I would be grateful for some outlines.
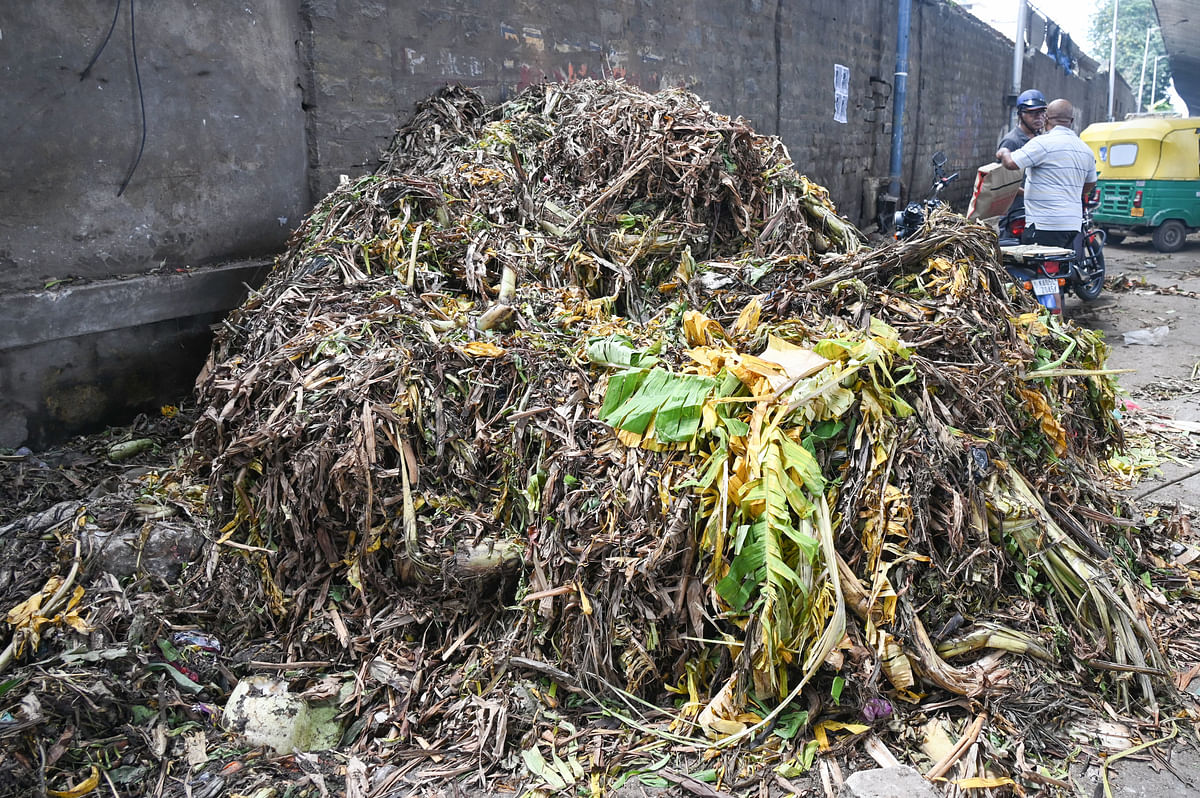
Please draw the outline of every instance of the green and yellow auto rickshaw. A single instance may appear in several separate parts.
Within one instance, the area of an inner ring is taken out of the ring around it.
[[[1091,124],[1080,136],[1093,151],[1097,164],[1099,203],[1093,213],[1094,222],[1106,231],[1110,242],[1119,243],[1127,234],[1152,234],[1154,246],[1161,252],[1174,252],[1183,247],[1187,233],[1200,229],[1200,117],[1172,118],[1146,116],[1115,122]]]

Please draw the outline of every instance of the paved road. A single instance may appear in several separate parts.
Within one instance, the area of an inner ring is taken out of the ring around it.
[[[1194,295],[1200,295],[1200,233],[1191,237],[1183,250],[1169,255],[1155,251],[1148,238],[1133,238],[1105,249],[1109,275],[1123,275],[1138,286],[1125,292],[1105,293],[1092,305],[1069,299],[1065,314],[1079,323],[1103,330],[1112,348],[1109,367],[1134,369],[1132,373],[1122,375],[1119,380],[1136,405],[1187,424],[1200,424],[1200,358],[1200,300]],[[1156,492],[1153,497],[1165,501],[1180,501],[1200,508],[1200,473]],[[1187,474],[1200,465],[1200,460],[1186,466],[1168,462],[1163,465],[1161,478],[1133,489],[1136,493]],[[1126,333],[1145,330],[1158,344],[1126,343]],[[1192,446],[1200,450],[1200,425],[1190,436]]]
[[[1109,276],[1123,275],[1138,286],[1129,291],[1105,293],[1091,305],[1069,299],[1065,315],[1079,323],[1103,330],[1111,348],[1109,367],[1134,369],[1118,378],[1133,402],[1145,410],[1183,422],[1197,423],[1196,431],[1181,438],[1193,452],[1200,453],[1200,357],[1200,253],[1200,234],[1195,234],[1179,253],[1165,254],[1155,251],[1148,238],[1135,237],[1105,249]],[[1180,743],[1170,751],[1167,766],[1148,758],[1140,761],[1125,760],[1115,763],[1110,772],[1116,798],[1200,798],[1200,753],[1192,744]],[[1165,462],[1160,474],[1134,487],[1130,493],[1139,494],[1150,488],[1162,486],[1151,497],[1166,502],[1179,502],[1190,509],[1194,530],[1200,527],[1200,473],[1188,476],[1200,466],[1200,458],[1193,454],[1186,464]],[[1125,333],[1141,330],[1156,331],[1156,344],[1126,343]],[[1093,768],[1075,776],[1088,787],[1099,784],[1099,768]],[[1166,484],[1181,477],[1187,477],[1174,484]]]

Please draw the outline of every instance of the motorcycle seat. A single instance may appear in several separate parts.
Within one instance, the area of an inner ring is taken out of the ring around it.
[[[1048,246],[1033,244],[1021,244],[1000,247],[1003,256],[1023,261],[1028,258],[1047,259],[1067,258],[1075,256],[1075,250],[1068,248]]]

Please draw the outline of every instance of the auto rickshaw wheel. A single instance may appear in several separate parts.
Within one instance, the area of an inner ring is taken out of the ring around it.
[[[1153,243],[1157,251],[1166,253],[1178,251],[1183,247],[1187,232],[1182,222],[1178,220],[1172,219],[1166,221],[1153,232]]]
[[[1111,232],[1106,229],[1105,232],[1105,242],[1111,244],[1121,244],[1127,237],[1125,233]]]

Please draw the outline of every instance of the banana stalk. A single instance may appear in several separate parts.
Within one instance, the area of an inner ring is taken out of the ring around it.
[[[715,744],[719,747],[726,748],[747,738],[770,726],[782,712],[798,698],[804,686],[809,683],[819,667],[845,636],[846,624],[846,603],[839,567],[844,564],[836,551],[829,507],[825,497],[821,495],[814,504],[814,526],[817,533],[826,570],[825,576],[834,590],[834,604],[821,635],[814,643],[803,663],[803,672],[799,681],[782,701],[760,721],[752,726],[722,739]]]
[[[512,306],[516,296],[516,270],[510,265],[505,265],[502,274],[502,278],[497,301],[481,315],[476,325],[478,330],[485,331],[498,328],[507,323],[516,312]]]
[[[855,229],[839,217],[817,198],[807,193],[804,197],[804,204],[806,211],[818,221],[833,240],[842,245],[847,254],[851,254],[858,251],[862,246],[859,235]]]
[[[1114,568],[1104,569],[1088,557],[1057,524],[1026,482],[1015,470],[1009,470],[1004,478],[994,475],[986,492],[996,531],[1010,534],[1029,561],[1039,561],[1054,590],[1061,595],[1077,623],[1102,634],[1110,660],[1118,664],[1135,666],[1136,679],[1146,705],[1157,714],[1158,706],[1150,677],[1144,670],[1162,667],[1163,656],[1145,621],[1132,610],[1133,586],[1127,576]],[[1118,685],[1126,702],[1125,685]],[[1121,595],[1131,598],[1128,603]]]
[[[938,644],[935,651],[944,658],[950,658],[989,648],[1027,655],[1048,662],[1056,662],[1058,658],[1030,635],[995,624],[981,623],[968,632]]]

